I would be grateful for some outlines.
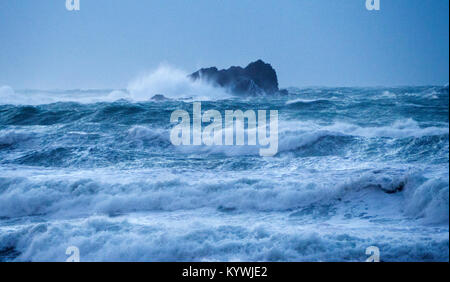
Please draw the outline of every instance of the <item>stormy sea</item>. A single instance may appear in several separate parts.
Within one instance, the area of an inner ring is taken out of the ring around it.
[[[366,249],[372,246],[379,248],[380,261],[449,261],[449,86],[347,88],[288,88],[285,95],[249,97],[235,96],[202,82],[187,81],[182,73],[164,70],[132,82],[127,89],[81,90],[19,90],[6,86],[0,87],[0,261],[66,261],[66,249],[72,245],[79,249],[80,261],[366,261]],[[279,110],[278,153],[273,157],[261,157],[252,146],[175,146],[170,142],[171,112],[180,109],[192,112],[193,101],[202,101],[202,110]],[[150,99],[160,92],[168,99]]]

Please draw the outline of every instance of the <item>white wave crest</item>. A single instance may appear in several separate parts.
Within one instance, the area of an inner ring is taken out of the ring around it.
[[[346,135],[373,138],[379,137],[398,138],[407,138],[412,137],[417,138],[425,136],[443,135],[448,133],[448,127],[421,127],[418,122],[410,118],[408,119],[404,119],[398,120],[388,126],[370,127],[364,127],[344,122],[338,122],[328,125],[321,125],[314,122],[301,122],[303,121],[286,122],[285,126],[286,130],[299,130],[305,132],[321,132],[326,131],[340,135]]]
[[[170,66],[168,65],[161,65],[155,70],[139,77],[131,82],[128,86],[128,91],[132,99],[138,101],[147,100],[157,94],[161,94],[168,98],[174,99],[187,98],[193,98],[197,100],[206,100],[225,99],[232,96],[225,91],[226,90],[215,87],[200,80],[194,81],[188,77],[188,73]]]
[[[297,98],[299,99],[295,99],[287,101],[285,104],[288,105],[299,103],[303,103],[305,104],[317,102],[327,102],[331,100],[332,99],[307,99]]]
[[[424,222],[432,224],[435,223],[449,223],[449,176],[444,174],[433,179],[424,180],[420,178],[412,178],[406,190],[406,196],[407,200],[405,208],[405,213],[416,218],[422,218]]]
[[[222,216],[221,221],[214,217],[218,214],[198,213],[185,213],[170,217],[158,215],[111,218],[102,216],[94,216],[89,219],[47,223],[29,223],[0,234],[0,249],[14,249],[20,254],[14,261],[50,261],[61,262],[67,259],[65,252],[68,246],[77,246],[80,251],[81,261],[203,261],[349,261],[361,262],[368,258],[363,251],[370,245],[377,245],[383,252],[383,261],[448,261],[448,233],[432,234],[421,236],[399,226],[394,229],[404,231],[393,234],[375,225],[360,227],[359,232],[352,232],[352,227],[343,224],[317,232],[317,225],[289,225],[277,218],[264,216],[247,216],[245,223],[237,224]]]
[[[5,131],[0,131],[0,145],[13,145],[18,143],[24,141],[31,139],[35,134],[32,132],[17,131],[11,130],[7,130]]]
[[[279,141],[278,152],[284,152],[294,150],[315,143],[320,139],[327,136],[351,136],[367,138],[394,138],[398,139],[409,138],[420,138],[426,136],[436,136],[448,134],[448,127],[421,127],[418,122],[412,119],[398,120],[389,126],[371,127],[364,127],[353,124],[342,122],[336,122],[332,124],[326,125],[319,124],[311,121],[280,121],[278,137]],[[249,146],[181,146],[176,148],[181,152],[186,153],[217,154],[223,154],[227,156],[252,155],[257,155],[259,151],[260,146]],[[163,134],[169,134],[168,132]]]

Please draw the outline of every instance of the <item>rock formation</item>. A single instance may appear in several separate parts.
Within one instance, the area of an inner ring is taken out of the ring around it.
[[[261,60],[256,61],[251,63],[245,68],[233,66],[227,69],[219,70],[215,67],[203,68],[192,74],[189,77],[195,80],[201,79],[213,84],[213,85],[223,87],[234,94],[241,95],[263,95],[284,94],[286,90],[280,91],[278,87],[278,81],[276,72],[271,65],[266,63]]]

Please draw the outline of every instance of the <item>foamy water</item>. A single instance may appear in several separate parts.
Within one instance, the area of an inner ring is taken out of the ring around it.
[[[125,90],[82,90],[60,91],[17,90],[5,86],[0,89],[0,261],[65,261],[67,246],[78,246],[83,261],[364,261],[366,247],[379,246],[382,261],[448,261],[449,181],[448,87],[362,88],[338,88],[290,89],[290,95],[281,97],[249,98],[230,97],[226,91],[201,83],[187,80],[184,72],[164,66],[135,80]],[[192,112],[192,100],[202,100],[202,110],[254,109],[275,109],[280,113],[278,154],[272,158],[260,158],[257,148],[250,146],[173,146],[170,141],[170,114],[178,108]],[[158,102],[149,100],[154,94],[163,94],[172,100]]]

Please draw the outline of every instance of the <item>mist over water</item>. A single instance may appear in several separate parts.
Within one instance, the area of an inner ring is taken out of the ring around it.
[[[382,261],[448,261],[449,187],[449,155],[448,86],[381,88],[290,88],[288,96],[242,98],[231,96],[225,91],[204,83],[187,80],[185,72],[164,66],[133,81],[123,90],[16,90],[5,86],[0,88],[0,261],[64,261],[66,247],[79,246],[82,261],[342,261],[364,261],[366,247],[379,246]],[[170,113],[181,108],[192,113],[192,100],[202,100],[202,110],[216,109],[220,112],[231,109],[250,110],[279,110],[279,151],[274,158],[260,158],[257,148],[249,146],[173,146],[170,141]],[[155,94],[162,94],[171,100],[150,101]]]
[[[174,67],[167,64],[162,64],[154,70],[142,74],[128,83],[126,89],[83,89],[61,90],[37,90],[33,89],[19,90],[15,91],[12,87],[5,85],[0,87],[0,104],[25,105],[41,105],[62,102],[74,102],[84,104],[107,102],[114,102],[120,100],[125,100],[131,102],[143,102],[148,101],[157,94],[161,94],[170,99],[199,100],[215,100],[232,98],[233,96],[225,90],[220,88],[215,87],[201,80],[194,81],[188,78],[189,73]]]

